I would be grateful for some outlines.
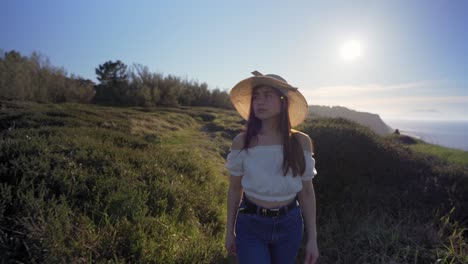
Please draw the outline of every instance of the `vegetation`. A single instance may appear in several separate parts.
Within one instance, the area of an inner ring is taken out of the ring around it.
[[[45,56],[35,52],[28,58],[15,51],[4,52],[0,49],[0,99],[9,100],[22,100],[48,103],[58,103],[71,102],[118,106],[206,106],[230,109],[234,109],[229,99],[228,93],[217,88],[209,90],[207,84],[196,81],[183,80],[179,77],[171,75],[165,77],[161,74],[149,72],[149,68],[135,63],[131,68],[119,60],[106,62],[98,66],[95,70],[99,84],[95,84],[93,81],[72,75],[68,76],[65,69],[53,66]]]
[[[427,143],[423,141],[418,139],[414,139],[414,143],[409,145],[413,151],[430,154],[439,157],[443,159],[459,165],[468,168],[468,152],[462,150],[449,148],[437,145]]]
[[[196,146],[204,140],[204,147],[209,147],[210,143],[204,134],[200,132],[200,124],[191,116],[162,109],[148,112],[144,109],[110,108],[79,104],[43,104],[2,102],[0,158],[0,246],[2,261],[41,262],[49,263],[66,262],[102,262],[167,263],[220,262],[223,250],[222,246],[224,223],[223,205],[225,184],[216,165],[222,162],[222,158],[201,160],[211,148],[202,149]],[[201,142],[191,145],[187,142],[198,137]],[[199,113],[192,111],[195,118]]]
[[[16,51],[4,52],[0,49],[0,99],[36,101],[37,102],[49,102],[53,103],[74,102],[88,103],[94,95],[93,90],[93,82],[89,80],[72,75],[69,77],[65,69],[53,66],[45,56],[35,52],[29,57],[25,57]]]
[[[342,119],[314,120],[314,124],[306,124],[303,130],[315,140],[317,167],[319,173],[313,183],[316,189],[318,205],[318,214],[319,244],[322,254],[321,263],[434,263],[439,260],[443,263],[467,263],[468,192],[468,171],[439,158],[420,152],[415,152],[395,137],[378,137],[366,128]]]
[[[183,263],[227,263],[233,261],[224,253],[225,200],[228,176],[224,163],[232,139],[239,131],[244,123],[234,111],[204,107],[110,107],[78,103],[44,104],[29,102],[0,101],[0,254],[3,262],[8,262]],[[321,256],[319,263],[436,263],[468,263],[467,229],[468,225],[468,171],[440,158],[415,151],[396,137],[378,137],[365,127],[343,119],[309,119],[298,128],[314,140],[318,174],[314,180],[317,199],[319,245]],[[299,264],[305,252],[301,249],[298,259]]]
[[[324,118],[322,117],[333,118],[344,118],[352,121],[362,125],[368,127],[378,135],[386,135],[394,131],[381,119],[379,115],[371,113],[363,112],[356,111],[345,107],[339,106],[330,106],[310,105],[308,111],[308,115],[311,117]]]

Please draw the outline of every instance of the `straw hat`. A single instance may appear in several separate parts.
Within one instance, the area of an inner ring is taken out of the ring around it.
[[[268,74],[264,75],[257,71],[252,72],[253,76],[245,79],[236,84],[230,91],[230,99],[236,109],[242,117],[243,119],[248,120],[250,109],[251,96],[253,87],[263,85],[273,87],[278,89],[289,99],[289,115],[291,126],[292,128],[302,123],[306,118],[308,111],[308,105],[306,100],[302,94],[298,90],[298,88],[294,87],[289,84],[280,76],[273,74]]]

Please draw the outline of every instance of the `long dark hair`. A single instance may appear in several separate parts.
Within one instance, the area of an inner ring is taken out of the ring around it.
[[[281,103],[281,107],[279,125],[278,129],[279,129],[281,135],[283,146],[283,165],[282,163],[283,175],[285,176],[290,168],[292,169],[293,177],[304,174],[305,168],[305,162],[303,148],[296,136],[294,135],[297,131],[291,128],[290,120],[288,111],[289,105],[288,97],[284,95],[281,91],[273,87],[272,86],[274,92],[279,96],[283,96]],[[248,120],[246,126],[244,129],[245,134],[244,141],[244,145],[242,149],[248,151],[248,148],[251,147],[252,140],[255,139],[258,143],[258,134],[262,126],[262,121],[255,116],[253,109],[253,95],[250,102],[250,111]],[[255,90],[261,86],[257,86],[252,88],[252,96]]]

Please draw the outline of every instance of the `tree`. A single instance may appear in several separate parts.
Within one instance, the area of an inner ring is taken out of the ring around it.
[[[136,101],[139,103],[137,105],[153,106],[158,104],[160,97],[159,84],[162,82],[163,78],[160,74],[150,72],[149,68],[140,64],[134,64],[129,71],[129,78],[130,86],[132,93],[137,97]]]
[[[94,100],[96,102],[115,104],[119,104],[120,105],[128,103],[128,82],[127,67],[124,63],[119,60],[115,61],[108,61],[103,64],[99,65],[95,70],[97,78],[100,82],[100,84],[96,86],[96,92]]]
[[[211,99],[210,106],[215,107],[224,108],[228,108],[228,107],[230,103],[229,95],[226,91],[222,91],[218,88],[217,88],[213,90],[211,94]]]
[[[159,104],[163,106],[168,106],[172,107],[181,105],[178,103],[178,99],[182,89],[182,84],[180,78],[172,75],[168,75],[167,77],[162,80],[159,84],[160,96]]]
[[[126,81],[127,79],[127,67],[124,63],[119,60],[115,61],[117,62],[108,61],[103,64],[99,65],[95,70],[96,75],[97,73],[97,78],[101,83],[99,84],[104,85],[108,85],[109,83],[116,82]]]

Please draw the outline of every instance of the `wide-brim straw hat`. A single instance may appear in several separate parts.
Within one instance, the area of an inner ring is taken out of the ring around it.
[[[240,81],[230,90],[230,99],[236,109],[242,117],[243,119],[248,120],[250,111],[250,105],[253,88],[257,86],[269,86],[279,90],[289,99],[289,115],[291,126],[292,128],[302,123],[306,118],[308,111],[308,104],[304,96],[299,92],[297,87],[294,87],[289,84],[280,76],[273,74],[268,74],[264,75],[256,71],[252,72],[253,76]]]

